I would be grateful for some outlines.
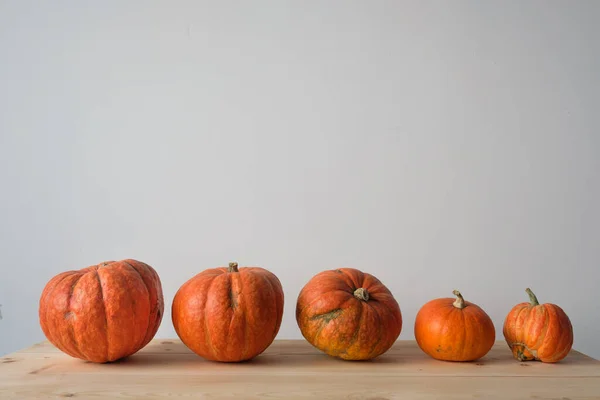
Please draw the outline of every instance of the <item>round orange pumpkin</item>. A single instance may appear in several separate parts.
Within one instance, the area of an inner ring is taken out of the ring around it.
[[[145,346],[154,336],[162,319],[164,304],[160,279],[155,270],[147,264],[131,259],[120,261],[110,261],[79,270],[63,272],[50,280],[43,290],[39,305],[39,319],[42,330],[49,341],[62,351],[76,358],[101,363],[114,361],[133,354]]]
[[[540,304],[532,291],[528,287],[526,291],[530,298],[530,302],[521,303],[512,308],[505,320],[503,330],[504,337],[512,351],[515,358],[520,361],[537,360],[550,363],[557,362],[565,358],[571,349],[573,342],[573,330],[570,320],[564,311],[558,306],[550,303]]]
[[[274,274],[262,268],[256,267],[238,268],[238,263],[230,263],[228,268],[223,267],[205,270],[184,283],[175,295],[172,307],[172,319],[176,332],[185,345],[200,356],[213,361],[236,362],[252,359],[264,351],[273,341],[279,330],[283,316],[284,296],[280,281]]]
[[[342,268],[322,272],[313,277],[299,293],[296,310],[296,320],[305,339],[315,347],[329,355],[347,360],[365,360],[374,358],[386,352],[393,344],[401,332],[402,318],[399,306],[390,291],[375,276],[350,268]]]
[[[460,292],[455,290],[454,293],[457,298],[442,298],[433,300],[425,304],[416,315],[414,334],[419,347],[427,354],[436,359],[447,361],[473,361],[486,355],[492,347],[495,341],[495,329],[492,321],[485,311],[475,304],[465,301]]]

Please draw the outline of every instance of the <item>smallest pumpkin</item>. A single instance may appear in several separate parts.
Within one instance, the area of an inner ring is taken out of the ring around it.
[[[503,327],[503,333],[507,343],[511,349],[515,358],[520,361],[537,360],[550,363],[557,362],[566,357],[573,345],[573,328],[567,315],[559,306],[549,303],[540,305],[534,293],[528,287],[526,291],[531,301],[518,304],[508,314]]]
[[[415,338],[420,348],[427,354],[435,359],[447,361],[472,361],[480,358],[487,354],[495,342],[495,329],[492,321],[485,311],[475,304],[465,301],[460,292],[454,289],[453,293],[458,299],[442,298],[433,300],[425,304],[418,312],[415,323]]]

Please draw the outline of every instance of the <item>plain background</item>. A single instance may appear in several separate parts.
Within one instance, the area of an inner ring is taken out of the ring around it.
[[[600,204],[600,1],[211,1],[0,1],[0,253],[2,257],[0,280],[0,355],[44,340],[37,318],[38,298],[46,282],[59,272],[109,260],[135,258],[155,266],[162,279],[167,310],[158,337],[175,337],[170,318],[171,299],[180,285],[200,271],[232,261],[265,267],[280,277],[287,297],[280,338],[301,338],[294,316],[295,299],[302,286],[318,271],[346,266],[372,273],[386,283],[399,302],[405,319],[401,339],[412,339],[415,313],[428,299],[450,296],[455,287],[491,314],[500,340],[503,319],[512,306],[527,299],[524,289],[531,285],[542,302],[559,303],[569,315],[575,328],[575,348],[599,358]]]

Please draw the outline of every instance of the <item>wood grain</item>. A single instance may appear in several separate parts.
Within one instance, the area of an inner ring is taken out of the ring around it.
[[[25,398],[152,398],[190,396],[198,398],[242,398],[247,399],[315,397],[321,399],[393,399],[400,398],[431,399],[444,398],[453,399],[476,398],[505,399],[600,399],[600,362],[575,351],[558,364],[545,364],[537,362],[522,363],[514,360],[505,343],[499,341],[487,356],[476,362],[464,363],[453,363],[434,360],[423,354],[414,341],[398,341],[390,351],[375,360],[364,362],[348,362],[326,356],[304,341],[279,340],[253,361],[237,364],[227,364],[205,361],[191,352],[178,340],[158,340],[152,342],[137,354],[115,363],[107,364],[96,364],[84,362],[65,355],[46,342],[0,358],[0,399]]]

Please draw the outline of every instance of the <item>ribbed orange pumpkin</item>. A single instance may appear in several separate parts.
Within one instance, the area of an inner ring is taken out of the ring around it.
[[[50,280],[42,292],[39,305],[39,318],[41,327],[48,340],[63,352],[80,359],[101,363],[114,361],[133,354],[145,346],[154,336],[162,319],[164,305],[161,284],[159,277],[153,268],[139,261],[129,259],[117,262],[111,261],[75,271],[63,272]]]
[[[329,355],[348,360],[363,360],[375,358],[388,350],[393,344],[401,332],[402,318],[399,306],[390,291],[375,276],[350,268],[343,268],[321,272],[313,277],[302,290],[298,298],[296,310],[296,319],[303,335],[309,343]]]
[[[550,363],[557,362],[565,358],[571,349],[573,342],[573,328],[567,315],[559,306],[549,303],[540,305],[534,294],[528,287],[527,291],[531,301],[518,304],[509,312],[504,323],[503,332],[505,339],[512,351],[515,358],[520,361],[537,360]]]
[[[416,315],[414,334],[419,347],[427,354],[436,359],[447,361],[472,361],[480,358],[487,354],[495,342],[495,329],[492,321],[485,311],[475,304],[465,301],[460,293],[454,290],[457,299],[449,298],[442,298],[433,300],[425,304]]]
[[[279,330],[283,316],[284,296],[280,281],[274,274],[262,268],[256,267],[238,268],[237,263],[230,263],[228,268],[217,268],[205,270],[183,284],[176,294],[172,306],[172,318],[175,329],[182,342],[194,352],[206,359],[225,362],[236,362],[252,359],[264,351],[273,341]]]

